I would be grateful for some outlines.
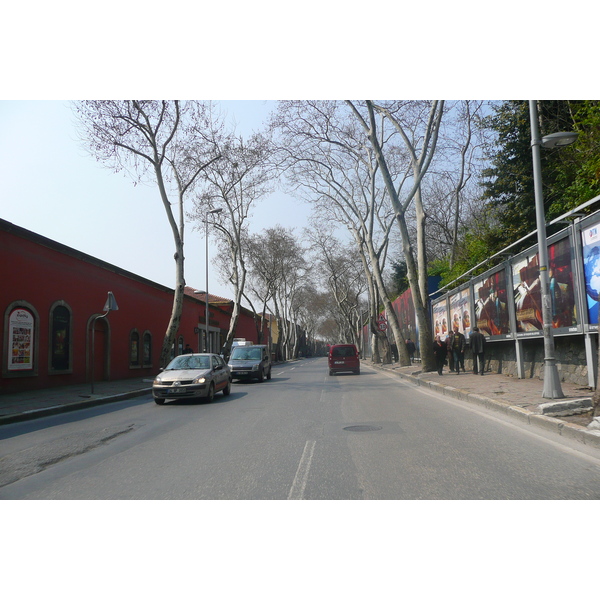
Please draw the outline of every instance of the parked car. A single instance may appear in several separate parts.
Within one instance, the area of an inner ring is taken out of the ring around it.
[[[243,379],[248,380],[255,379],[261,382],[265,379],[271,380],[272,365],[268,347],[265,345],[240,345],[232,348],[232,352],[229,361],[228,365],[231,371],[232,379]]]
[[[352,372],[356,374],[360,374],[360,361],[357,347],[353,344],[338,344],[330,347],[328,358],[329,374],[331,377],[334,373],[343,372]]]
[[[152,392],[156,404],[163,405],[166,400],[185,398],[197,399],[206,398],[209,403],[213,401],[215,394],[221,390],[225,397],[230,394],[232,381],[229,367],[219,355],[204,353],[202,354],[183,354],[174,358],[160,374],[153,381]]]

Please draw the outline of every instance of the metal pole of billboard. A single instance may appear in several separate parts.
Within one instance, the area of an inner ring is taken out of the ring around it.
[[[542,308],[544,348],[544,376],[542,398],[564,398],[556,364],[550,292],[549,287],[548,264],[548,253],[542,185],[540,146],[548,148],[564,146],[574,142],[577,138],[577,134],[561,132],[549,135],[540,140],[537,105],[536,101],[530,100],[529,107],[532,139],[531,143],[532,151],[536,217]]]

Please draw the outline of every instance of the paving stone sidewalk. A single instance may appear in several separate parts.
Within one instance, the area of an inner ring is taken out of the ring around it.
[[[151,393],[151,379],[132,378],[125,380],[98,382],[94,383],[94,394],[91,393],[91,384],[76,385],[9,394],[0,394],[0,425],[42,417],[69,411],[127,399]]]

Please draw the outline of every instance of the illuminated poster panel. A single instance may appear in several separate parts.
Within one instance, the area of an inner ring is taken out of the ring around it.
[[[509,318],[506,269],[502,269],[479,282],[475,283],[473,288],[475,301],[475,317],[477,326],[482,334],[488,336],[503,336],[510,337],[511,330]]]
[[[566,237],[548,247],[548,270],[553,327],[557,329],[573,327],[577,324],[573,285],[572,264],[572,256],[569,238]],[[538,254],[536,253],[513,264],[513,286],[517,325],[517,333],[529,335],[534,335],[542,332],[543,324]]]
[[[586,301],[588,316],[588,321],[590,325],[598,325],[598,315],[600,295],[600,224],[597,223],[581,231],[585,286],[586,290]]]
[[[445,300],[437,303],[432,306],[433,318],[433,323],[434,337],[440,335],[442,340],[445,340],[449,332],[448,327],[448,314]]]
[[[19,308],[12,311],[9,316],[8,331],[9,346],[8,365],[8,371],[16,371],[33,370],[34,317],[31,312],[25,309]]]
[[[450,329],[453,330],[457,326],[459,331],[462,333],[468,338],[471,332],[470,297],[470,289],[466,288],[460,292],[450,297],[450,318],[451,316]]]

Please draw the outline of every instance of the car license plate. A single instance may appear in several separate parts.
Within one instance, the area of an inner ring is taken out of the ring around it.
[[[246,371],[238,371],[237,374],[242,375],[246,375],[249,373]]]
[[[177,387],[178,388],[171,388],[170,392],[171,391],[173,393],[183,393],[185,392],[185,388],[181,388]]]
[[[335,361],[334,364],[339,365],[343,365],[344,363],[344,361]]]

